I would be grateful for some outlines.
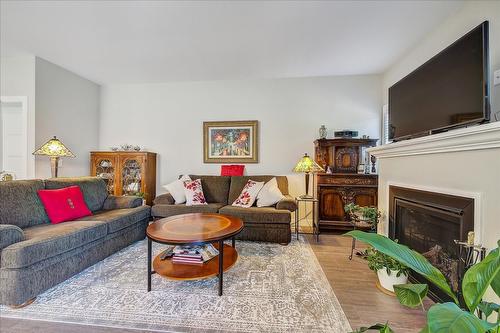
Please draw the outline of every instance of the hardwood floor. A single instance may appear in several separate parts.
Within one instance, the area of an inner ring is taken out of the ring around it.
[[[408,333],[418,332],[425,324],[425,315],[421,308],[410,309],[400,305],[396,297],[390,296],[383,293],[375,286],[377,279],[376,274],[369,270],[364,259],[354,256],[351,262],[348,258],[351,245],[351,238],[335,235],[321,235],[319,244],[309,237],[309,241],[323,270],[329,281],[353,329],[378,323],[384,323],[388,321],[391,327],[397,333]],[[424,303],[426,310],[433,304],[431,300],[425,299]],[[363,248],[358,241],[357,248]]]
[[[375,287],[376,275],[368,269],[365,260],[356,257],[350,262],[348,258],[351,243],[351,239],[338,235],[321,235],[319,244],[309,237],[309,241],[323,270],[327,277],[353,329],[377,323],[384,323],[388,321],[396,333],[403,333],[418,332],[425,322],[425,315],[421,309],[409,309],[400,305],[396,298],[382,293]],[[17,320],[0,318],[0,333],[33,333],[37,332],[54,333],[143,333],[146,331],[118,329],[74,324],[54,323],[26,320]],[[431,300],[426,300],[426,309],[432,304]]]

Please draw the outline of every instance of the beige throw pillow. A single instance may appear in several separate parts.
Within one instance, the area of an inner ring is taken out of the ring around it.
[[[284,196],[279,189],[277,182],[277,179],[274,177],[264,185],[258,194],[257,199],[257,207],[264,207],[273,206],[284,198]]]
[[[186,202],[185,190],[184,189],[184,182],[187,181],[191,181],[191,178],[187,175],[183,175],[181,178],[174,181],[168,184],[163,186],[167,191],[171,194],[175,201],[175,204],[181,204]]]

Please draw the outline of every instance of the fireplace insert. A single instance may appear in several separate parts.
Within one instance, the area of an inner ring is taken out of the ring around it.
[[[399,187],[390,185],[389,192],[389,237],[424,255],[431,263],[443,273],[453,291],[460,295],[461,283],[465,268],[463,262],[459,259],[459,249],[454,240],[466,241],[468,232],[474,230],[474,199],[432,192]],[[429,284],[429,296],[435,301],[444,302],[452,300],[446,294],[419,275],[414,273],[410,273],[410,281]]]

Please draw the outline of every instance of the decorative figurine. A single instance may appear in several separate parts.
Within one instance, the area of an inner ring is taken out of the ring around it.
[[[321,127],[319,129],[319,135],[320,139],[326,139],[327,135],[327,130],[325,126],[326,125],[321,125]]]
[[[372,166],[371,169],[371,173],[376,173],[376,166],[375,168],[376,162],[376,157],[372,155],[371,154],[371,158],[370,156]]]
[[[357,169],[358,174],[364,174],[365,172],[365,165],[363,164],[359,164],[358,167],[358,171]]]

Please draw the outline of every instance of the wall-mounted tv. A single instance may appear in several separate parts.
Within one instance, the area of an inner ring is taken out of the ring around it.
[[[489,120],[490,115],[489,100],[488,73],[488,21],[485,21],[395,84],[389,88],[389,138],[393,141],[397,141],[435,133],[455,127],[484,122]]]

